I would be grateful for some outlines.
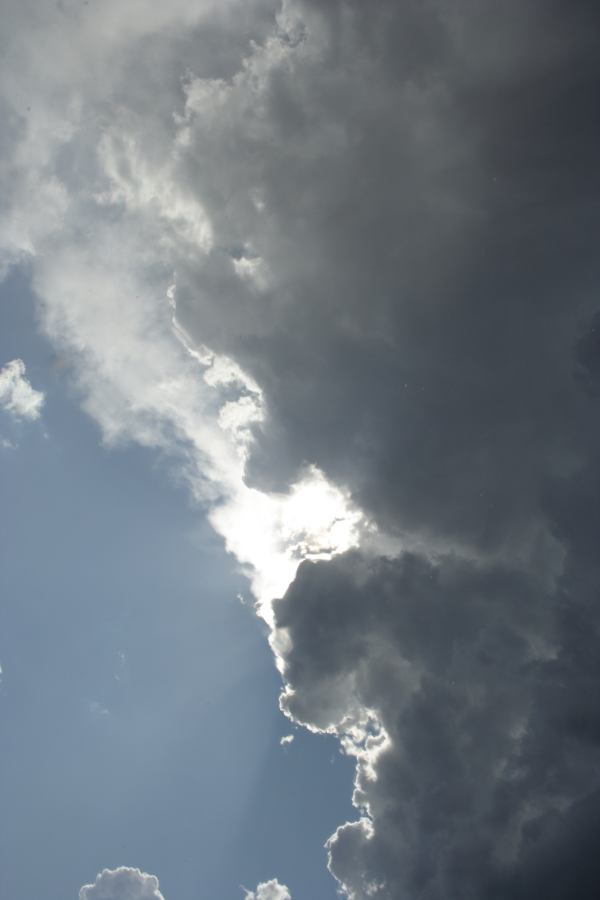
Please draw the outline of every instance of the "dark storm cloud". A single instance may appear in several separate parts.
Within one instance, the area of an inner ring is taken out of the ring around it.
[[[371,709],[389,739],[374,761],[360,755],[354,802],[369,813],[374,828],[358,823],[342,826],[331,841],[331,868],[352,897],[422,898],[545,896],[550,884],[556,898],[570,896],[567,887],[598,872],[588,841],[580,841],[587,823],[591,826],[600,815],[598,761],[600,728],[595,689],[600,672],[597,656],[598,624],[584,595],[573,596],[560,584],[552,594],[535,578],[500,567],[476,565],[448,557],[432,561],[409,553],[395,560],[374,560],[352,553],[329,562],[304,563],[286,597],[276,605],[277,623],[290,641],[284,674],[288,687],[282,701],[284,710],[304,724],[322,729],[336,727],[342,734],[361,709]],[[549,876],[549,869],[562,872],[559,880]],[[591,881],[585,897],[594,896]]]
[[[209,302],[204,315],[196,293],[188,302],[182,276],[180,313],[187,327],[234,351],[264,387],[272,416],[248,471],[261,485],[285,481],[302,463],[316,461],[332,476],[350,485],[360,503],[389,528],[417,529],[488,548],[527,540],[544,478],[580,462],[583,442],[595,441],[592,407],[573,379],[573,346],[595,310],[597,191],[595,86],[597,31],[593,10],[577,3],[560,13],[548,4],[503,4],[503,8],[459,5],[377,3],[368,7],[355,4],[305,5],[307,25],[300,43],[318,50],[267,70],[260,96],[260,118],[247,108],[227,130],[232,158],[214,178],[214,198],[207,197],[211,218],[223,221],[225,202],[272,271],[272,287],[248,298],[232,276],[223,283],[221,261],[211,269],[221,289],[221,313],[215,322]],[[191,171],[205,165],[206,123],[201,116],[187,163]],[[254,181],[261,189],[266,211],[250,214],[241,194]]]
[[[263,290],[242,292],[232,276],[216,323],[182,278],[180,313],[186,325],[239,358],[264,388],[271,416],[249,466],[249,476],[262,485],[281,485],[309,460],[347,486],[382,528],[424,542],[424,551],[392,561],[357,555],[303,567],[275,614],[290,643],[281,643],[287,688],[283,707],[296,719],[316,728],[347,729],[369,708],[389,739],[378,756],[359,758],[356,802],[369,813],[364,822],[341,827],[331,842],[332,869],[353,898],[489,898],[594,896],[599,875],[587,831],[599,821],[599,774],[597,548],[600,536],[598,460],[598,233],[600,13],[588,3],[306,3],[287,6],[300,16],[284,42],[295,53],[262,69],[259,115],[248,106],[226,126],[232,156],[214,180],[209,213],[226,232],[234,210],[239,245],[250,235],[253,255],[266,261],[271,281]],[[189,178],[206,165],[200,138],[207,123],[201,110],[186,164]],[[264,209],[255,213],[243,192],[250,185],[259,186]],[[221,286],[224,260],[212,269]]]

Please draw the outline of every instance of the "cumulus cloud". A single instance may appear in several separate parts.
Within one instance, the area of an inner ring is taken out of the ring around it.
[[[5,267],[28,258],[43,328],[71,363],[84,406],[99,423],[107,443],[132,440],[167,452],[248,576],[272,629],[271,642],[285,682],[281,708],[299,724],[335,734],[356,761],[356,821],[341,825],[329,843],[330,867],[349,899],[595,897],[600,876],[589,839],[600,819],[597,712],[599,483],[598,342],[597,163],[598,11],[589,3],[488,2],[362,3],[355,0],[169,4],[163,11],[141,1],[49,11],[39,3],[12,4],[2,64],[4,129],[0,229]]]
[[[285,885],[281,885],[276,879],[259,884],[254,892],[247,890],[245,896],[246,900],[291,900],[291,896],[288,889]]]
[[[26,376],[26,368],[24,362],[20,359],[16,359],[7,363],[0,371],[0,407],[8,411],[16,418],[31,420],[39,418],[44,401],[44,393],[33,388]]]
[[[199,501],[211,507],[211,520],[250,577],[266,619],[270,599],[286,590],[301,558],[322,556],[357,545],[361,516],[342,487],[335,487],[309,459],[291,482],[268,492],[250,487],[244,477],[254,433],[266,418],[266,400],[255,378],[229,354],[212,330],[191,335],[178,319],[182,295],[189,293],[187,273],[198,266],[204,273],[198,301],[210,303],[217,290],[220,306],[233,287],[238,297],[260,294],[258,277],[240,278],[234,265],[252,250],[214,220],[217,198],[192,190],[182,167],[191,147],[191,103],[198,103],[204,79],[206,102],[218,112],[218,98],[227,82],[238,79],[253,54],[280,55],[287,43],[271,33],[276,22],[272,4],[256,2],[249,11],[234,1],[221,5],[202,2],[165,16],[131,15],[111,7],[109,28],[106,9],[68,14],[50,30],[41,9],[34,3],[24,32],[14,25],[25,46],[19,61],[21,94],[27,84],[36,102],[26,117],[13,95],[5,98],[13,114],[11,169],[7,169],[4,245],[9,265],[26,255],[32,263],[32,283],[39,297],[42,326],[73,366],[85,409],[99,422],[108,445],[132,440],[167,451]],[[164,90],[149,117],[143,110],[150,97],[145,79],[145,42],[163,39]],[[46,215],[43,207],[31,203],[32,182],[55,186],[60,208]],[[86,66],[63,48],[64,27],[79,46],[90,46]],[[98,60],[104,74],[92,85],[88,80],[89,61]],[[63,49],[74,80],[64,81],[65,67],[52,65]],[[190,62],[206,44],[207,50],[201,70]],[[130,69],[139,66],[138,79],[130,79]],[[86,98],[86,119],[80,103],[82,91]],[[260,530],[250,523],[260,518]]]
[[[542,894],[539,867],[545,855],[549,861],[565,817],[598,790],[596,713],[593,700],[587,703],[581,689],[597,679],[597,662],[578,659],[566,627],[563,591],[549,592],[536,578],[498,566],[475,564],[447,556],[433,560],[411,553],[392,560],[352,553],[330,562],[303,564],[285,599],[277,604],[277,623],[287,639],[283,709],[299,723],[339,735],[346,751],[357,759],[354,801],[362,815],[356,822],[341,826],[329,842],[331,867],[350,897],[451,897],[461,893],[498,897]],[[570,600],[569,618],[581,622],[587,618],[576,597]],[[572,877],[587,864],[579,858]]]
[[[156,876],[143,872],[138,868],[122,866],[113,870],[105,869],[97,875],[93,884],[83,885],[79,892],[79,900],[165,900],[159,888],[159,882]],[[274,879],[258,885],[255,891],[245,891],[246,900],[291,900],[291,896],[287,887]]]
[[[113,870],[105,869],[97,875],[94,883],[82,886],[79,892],[79,900],[165,900],[159,889],[159,883],[156,876],[145,873],[138,868],[122,867]]]

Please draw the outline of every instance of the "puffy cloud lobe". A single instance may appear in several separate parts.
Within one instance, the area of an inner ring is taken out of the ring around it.
[[[82,886],[79,892],[79,900],[165,900],[159,888],[159,882],[155,875],[150,875],[136,868],[122,866],[113,870],[105,869],[97,875],[94,883]],[[274,879],[258,885],[255,891],[245,891],[246,900],[291,900],[291,896],[287,887]]]
[[[597,653],[600,616],[569,570],[553,592],[539,579],[520,571],[447,557],[432,559],[410,553],[393,560],[352,553],[328,562],[304,563],[285,598],[275,605],[287,687],[281,699],[284,712],[311,728],[336,733],[358,761],[354,801],[364,817],[340,827],[329,843],[331,868],[350,898],[421,898],[440,900],[458,895],[501,898],[536,896],[568,897],[574,890],[591,900],[597,890],[597,868],[587,842],[577,839],[600,818],[600,781],[596,764],[600,734],[594,687],[600,675]]]
[[[285,885],[281,885],[276,879],[262,883],[258,885],[255,892],[246,892],[246,900],[291,900],[291,896],[288,889]]]
[[[15,359],[6,364],[0,371],[0,407],[5,409],[17,418],[32,420],[39,418],[44,401],[44,393],[33,388],[26,376],[26,368],[24,362],[20,359]]]
[[[79,900],[165,900],[159,889],[159,883],[156,876],[145,873],[138,869],[123,866],[113,870],[105,869],[97,875],[94,883],[82,886],[79,892]]]

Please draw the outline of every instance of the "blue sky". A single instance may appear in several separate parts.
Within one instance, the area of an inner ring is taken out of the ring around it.
[[[1,432],[18,446],[1,450],[0,475],[4,510],[0,556],[0,661],[3,671],[0,693],[0,793],[4,812],[0,826],[1,893],[13,900],[65,900],[103,868],[125,864],[160,873],[161,889],[172,900],[241,896],[240,883],[250,887],[275,875],[301,897],[335,897],[334,882],[325,871],[322,845],[338,822],[348,815],[352,767],[332,739],[296,732],[293,745],[283,748],[278,742],[292,727],[276,708],[280,682],[262,623],[237,595],[251,599],[247,585],[198,506],[194,507],[155,454],[134,446],[109,451],[102,446],[97,426],[83,414],[50,345],[36,333],[34,308],[25,273],[17,272],[2,285],[0,297],[0,357],[24,359],[32,385],[47,394],[41,419],[20,423],[1,412]]]

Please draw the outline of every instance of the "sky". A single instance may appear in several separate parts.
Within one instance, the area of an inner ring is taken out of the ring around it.
[[[0,51],[0,473],[2,494],[0,638],[0,886],[11,900],[204,900],[373,900],[589,900],[598,896],[600,873],[593,838],[600,822],[599,569],[600,327],[598,232],[600,14],[588,0],[456,0],[327,0],[175,0],[168,4],[116,0],[4,1]]]
[[[0,482],[5,511],[1,539],[0,681],[0,793],[6,814],[0,826],[0,896],[28,900],[33,895],[55,900],[73,897],[103,869],[129,864],[159,872],[165,895],[194,900],[203,896],[243,897],[240,883],[252,887],[278,873],[310,895],[335,898],[322,845],[341,817],[351,815],[352,767],[331,738],[302,735],[282,716],[277,705],[279,682],[263,623],[255,616],[247,580],[238,574],[204,515],[151,452],[133,446],[108,453],[101,445],[97,427],[80,409],[50,344],[35,332],[34,303],[23,275],[11,275],[0,289],[0,349],[5,356],[16,353],[28,360],[27,376],[46,389],[40,417],[32,421],[1,412],[0,435],[11,445],[2,447]],[[280,739],[292,733],[295,741],[282,748]]]

